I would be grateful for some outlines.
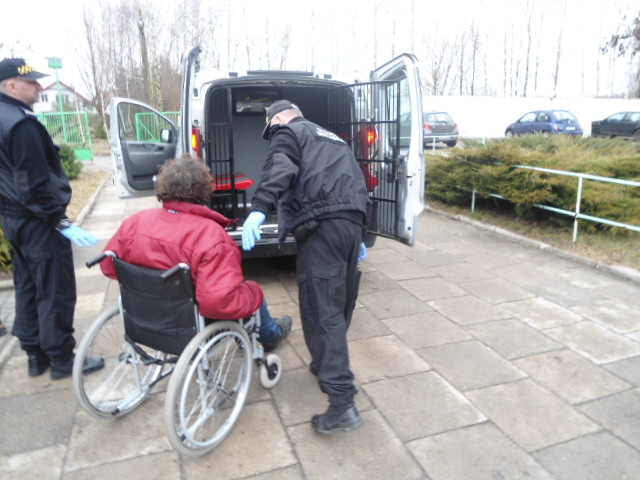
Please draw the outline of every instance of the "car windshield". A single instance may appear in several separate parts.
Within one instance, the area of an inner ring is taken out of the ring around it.
[[[576,117],[572,114],[566,111],[554,111],[553,113],[556,120],[556,121],[560,122],[565,121],[577,121]]]
[[[428,113],[426,116],[426,121],[429,122],[453,122],[452,118],[448,113],[444,112],[435,112],[433,113]]]

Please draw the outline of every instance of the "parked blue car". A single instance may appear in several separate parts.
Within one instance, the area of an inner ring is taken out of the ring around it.
[[[583,130],[575,116],[570,112],[563,110],[540,110],[527,113],[515,122],[509,125],[504,133],[507,138],[516,135],[536,134],[549,135],[554,134],[577,135],[583,135]]]

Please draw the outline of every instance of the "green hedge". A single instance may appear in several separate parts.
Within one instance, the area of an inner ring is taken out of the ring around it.
[[[617,139],[571,138],[562,136],[526,136],[514,138],[490,141],[486,146],[475,143],[467,145],[466,149],[455,149],[441,155],[427,157],[427,195],[452,203],[470,203],[471,191],[475,186],[477,197],[490,199],[490,194],[502,195],[513,203],[518,214],[528,218],[535,214],[533,204],[542,204],[574,211],[578,184],[578,178],[522,169],[514,169],[515,165],[526,165],[635,181],[640,181],[640,144]],[[583,187],[581,213],[640,226],[640,187],[630,187],[585,180]],[[584,228],[610,228],[601,224],[582,222]],[[571,217],[559,216],[555,220],[561,222],[571,221]]]
[[[59,153],[63,169],[64,169],[70,179],[74,179],[77,178],[82,169],[82,163],[77,160],[74,149],[68,145],[62,145]],[[0,273],[5,272],[9,272],[11,269],[11,246],[9,242],[6,238],[0,224]]]

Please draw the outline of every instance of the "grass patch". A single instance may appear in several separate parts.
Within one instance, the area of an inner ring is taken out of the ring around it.
[[[93,171],[85,169],[81,171],[78,177],[70,182],[72,190],[72,196],[71,201],[67,209],[67,215],[71,220],[75,220],[94,193],[99,186],[109,174],[109,172],[103,171]]]
[[[640,233],[630,231],[581,229],[579,231],[577,245],[572,242],[573,226],[558,226],[546,220],[525,219],[516,215],[513,211],[476,206],[476,211],[472,213],[469,206],[453,205],[431,198],[426,202],[432,208],[466,216],[475,220],[502,228],[523,236],[546,243],[560,249],[578,254],[593,260],[609,264],[617,264],[640,270],[640,251],[638,247],[640,240]],[[589,222],[580,222],[583,226]]]
[[[93,142],[94,155],[111,155],[111,148],[108,140],[104,139],[94,139]]]

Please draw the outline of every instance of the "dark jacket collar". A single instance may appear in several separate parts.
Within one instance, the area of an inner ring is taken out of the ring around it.
[[[27,110],[31,112],[32,110],[31,108],[21,101],[15,98],[3,93],[0,93],[0,101],[7,103],[10,103],[17,106]]]

